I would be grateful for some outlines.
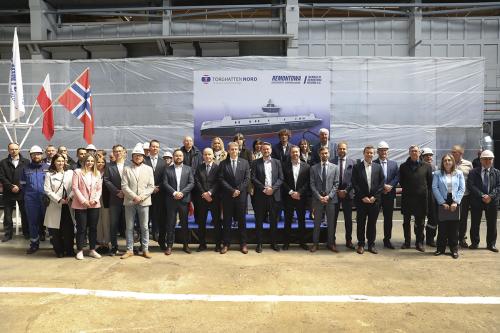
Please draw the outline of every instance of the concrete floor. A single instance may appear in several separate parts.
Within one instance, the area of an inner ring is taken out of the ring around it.
[[[454,260],[449,256],[434,257],[430,248],[423,254],[413,250],[384,250],[378,241],[379,254],[359,255],[339,244],[340,253],[334,254],[323,249],[313,254],[295,247],[286,252],[275,253],[266,247],[261,255],[252,250],[246,255],[237,252],[236,247],[224,256],[210,251],[186,255],[177,245],[172,256],[167,257],[156,247],[152,248],[153,259],[149,260],[137,256],[124,261],[116,257],[105,257],[100,260],[88,258],[81,262],[71,258],[56,259],[47,240],[41,250],[33,256],[24,255],[27,242],[19,236],[12,241],[0,244],[0,287],[55,287],[179,294],[268,295],[358,295],[383,296],[500,296],[500,255],[484,250],[460,250],[460,259]],[[146,301],[52,294],[12,294],[0,293],[0,332],[186,332],[239,331],[262,332],[330,332],[334,331],[365,332],[478,332],[500,332],[500,305],[400,304],[264,302]],[[401,222],[396,222],[393,229],[395,246],[403,243]],[[343,224],[339,224],[338,239],[343,239]],[[378,239],[382,238],[382,222],[378,222]],[[485,224],[482,224],[482,247],[485,239]]]

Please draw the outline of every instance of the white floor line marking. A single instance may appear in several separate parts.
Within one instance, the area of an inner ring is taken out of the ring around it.
[[[190,301],[213,302],[241,302],[245,303],[260,302],[299,302],[338,303],[366,303],[389,304],[403,304],[422,303],[445,304],[459,304],[500,305],[500,297],[492,296],[376,296],[354,295],[245,295],[220,295],[198,294],[172,294],[152,293],[125,291],[99,290],[66,288],[21,287],[0,287],[0,293],[29,294],[57,294],[75,296],[92,296],[106,298],[128,299],[150,301]]]

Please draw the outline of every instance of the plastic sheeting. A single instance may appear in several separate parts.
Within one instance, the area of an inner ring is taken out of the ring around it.
[[[484,103],[484,58],[336,57],[311,58],[257,57],[238,57],[234,58],[149,58],[110,60],[60,61],[41,60],[23,61],[22,66],[25,96],[28,114],[46,74],[50,72],[53,98],[57,97],[86,67],[90,67],[96,130],[94,142],[98,148],[110,149],[116,142],[131,148],[138,142],[159,139],[163,148],[180,146],[184,135],[193,135],[193,70],[331,70],[331,141],[349,141],[350,157],[361,158],[362,148],[369,143],[375,145],[383,139],[391,146],[390,157],[399,161],[406,159],[408,145],[415,144],[432,148],[437,153],[436,160],[455,143],[466,146],[466,158],[474,158],[481,139]],[[51,143],[57,145],[63,144],[72,149],[85,145],[82,135],[82,124],[61,106],[55,105],[56,133]],[[8,113],[8,74],[10,63],[3,60],[0,64],[0,100],[4,113]],[[47,142],[41,133],[41,120],[24,145],[24,150],[34,144],[45,146]],[[5,152],[9,140],[1,127],[0,148]],[[33,114],[32,120],[42,114],[37,106]],[[18,139],[24,131],[18,130]]]

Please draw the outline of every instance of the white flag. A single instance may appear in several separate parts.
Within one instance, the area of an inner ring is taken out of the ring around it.
[[[17,28],[16,26],[14,33],[11,64],[9,82],[10,106],[10,120],[11,122],[21,117],[25,114],[22,77],[20,56],[18,39],[17,32]]]

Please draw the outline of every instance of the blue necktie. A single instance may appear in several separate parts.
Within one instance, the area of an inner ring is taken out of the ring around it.
[[[486,169],[484,170],[483,185],[483,190],[486,194],[489,193],[489,177],[488,170]]]

